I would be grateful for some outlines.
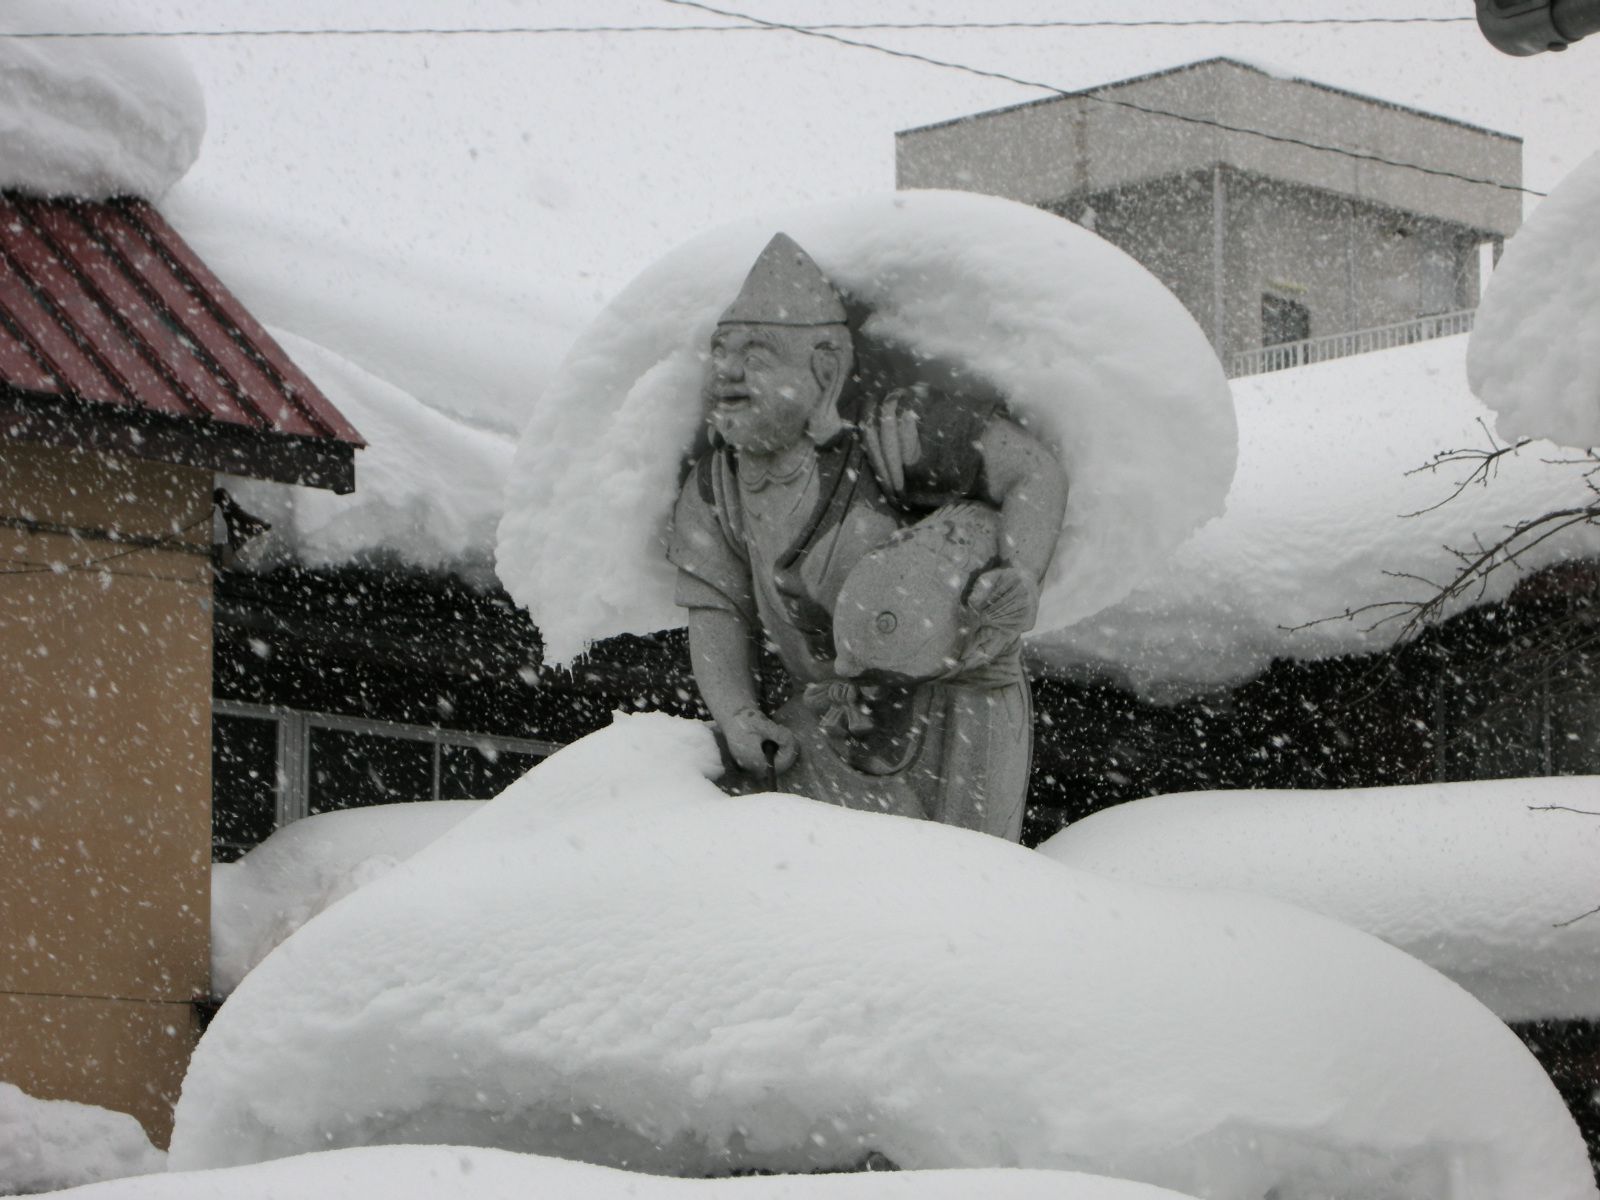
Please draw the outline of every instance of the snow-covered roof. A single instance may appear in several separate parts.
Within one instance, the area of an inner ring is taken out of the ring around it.
[[[28,40],[0,36],[0,189],[18,189],[45,196],[69,195],[93,199],[129,194],[157,200],[194,163],[206,128],[205,106],[198,81],[180,53],[155,41],[82,39]],[[70,6],[47,0],[12,0],[4,15],[8,28],[79,28],[86,23]]]
[[[1392,643],[1398,624],[1371,627],[1381,612],[1301,628],[1305,623],[1396,598],[1426,598],[1429,587],[1394,573],[1444,580],[1460,565],[1449,547],[1466,547],[1522,518],[1587,498],[1581,466],[1560,462],[1574,453],[1537,442],[1502,460],[1492,479],[1449,499],[1472,464],[1448,464],[1416,473],[1444,450],[1489,445],[1495,417],[1469,392],[1465,372],[1466,338],[1453,337],[1232,381],[1240,432],[1239,464],[1225,514],[1205,526],[1168,561],[1163,570],[1116,607],[1041,640],[1035,647],[1043,663],[1071,671],[1097,665],[1145,692],[1190,691],[1240,682],[1260,672],[1276,657],[1309,659],[1379,650]],[[1501,599],[1529,570],[1600,550],[1600,535],[1587,526],[1551,540],[1489,579],[1483,601]]]
[[[101,202],[0,192],[0,403],[12,437],[61,445],[88,445],[145,458],[348,492],[353,486],[352,460],[361,436],[147,201],[131,196]]]

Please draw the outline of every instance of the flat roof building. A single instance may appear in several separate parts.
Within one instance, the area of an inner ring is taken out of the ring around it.
[[[897,133],[897,185],[902,188],[949,188],[997,195],[1041,207],[1090,227],[1145,265],[1179,297],[1207,333],[1233,375],[1468,329],[1479,290],[1480,246],[1500,244],[1521,222],[1521,139],[1222,57],[1099,87]],[[1378,331],[1377,337],[1323,343],[1362,331]]]

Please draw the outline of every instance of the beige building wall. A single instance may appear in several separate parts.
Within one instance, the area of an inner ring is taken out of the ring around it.
[[[0,441],[0,945],[0,1078],[41,1097],[78,1100],[130,1112],[164,1145],[178,1088],[198,1031],[191,1001],[209,990],[211,582],[206,550],[210,540],[211,474],[204,471]]]

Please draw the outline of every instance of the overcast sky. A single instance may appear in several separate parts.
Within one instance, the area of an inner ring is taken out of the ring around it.
[[[701,229],[761,210],[892,187],[895,130],[1036,98],[1041,92],[784,32],[612,33],[495,36],[188,39],[179,42],[206,89],[210,129],[198,164],[169,201],[178,224],[193,214],[351,241],[392,259],[448,262],[467,279],[548,296],[585,309],[595,308],[663,250]],[[1077,89],[1222,53],[1526,137],[1526,183],[1545,190],[1600,144],[1600,36],[1561,54],[1514,60],[1490,49],[1470,22],[1414,26],[861,32],[848,35]],[[131,0],[90,17],[168,29],[249,27],[704,24],[721,20],[658,0]],[[892,0],[729,0],[730,7],[794,22],[1405,15],[1469,17],[1469,0]]]

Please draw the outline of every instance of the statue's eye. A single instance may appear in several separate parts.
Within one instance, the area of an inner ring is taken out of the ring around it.
[[[878,614],[874,622],[876,630],[881,634],[890,634],[897,628],[897,618],[892,611],[883,611]]]

